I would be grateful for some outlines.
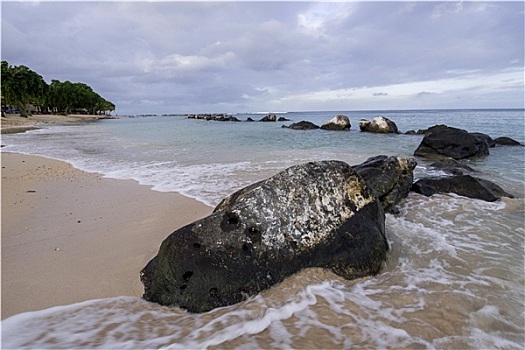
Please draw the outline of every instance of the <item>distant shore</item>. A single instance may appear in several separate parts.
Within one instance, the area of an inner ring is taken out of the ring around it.
[[[1,186],[2,284],[2,319],[23,312],[31,311],[93,299],[125,295],[142,296],[143,288],[139,278],[140,270],[155,256],[162,241],[173,231],[211,213],[212,208],[176,193],[166,193],[156,192],[131,180],[106,179],[97,174],[84,172],[74,168],[68,163],[41,157],[1,152],[2,176]]]
[[[66,115],[44,114],[35,114],[27,118],[22,117],[18,114],[6,114],[5,117],[0,118],[1,122],[1,134],[7,134],[24,132],[30,130],[38,129],[40,126],[51,123],[57,124],[84,121],[88,121],[104,119],[110,119],[119,118],[118,116],[96,115],[86,115],[76,114]]]

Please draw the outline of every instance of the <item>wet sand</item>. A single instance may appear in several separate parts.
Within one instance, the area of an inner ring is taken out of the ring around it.
[[[36,114],[26,118],[16,114],[6,114],[5,117],[0,118],[0,133],[3,134],[18,133],[36,129],[43,125],[81,122],[112,118],[119,118],[117,117],[103,115],[102,116],[92,115],[74,115],[74,114],[65,116],[63,115],[40,115]]]
[[[94,299],[125,295],[142,296],[143,288],[139,278],[140,271],[151,258],[155,256],[163,239],[176,229],[211,213],[212,208],[194,200],[175,193],[162,193],[154,191],[133,181],[106,179],[97,174],[83,172],[66,163],[45,158],[18,154],[2,153],[1,210],[1,265],[2,319],[18,313]]]

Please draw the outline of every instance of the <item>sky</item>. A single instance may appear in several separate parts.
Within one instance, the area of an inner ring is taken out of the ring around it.
[[[221,113],[466,108],[524,108],[524,1],[456,2],[393,2],[350,1],[328,2],[246,2],[145,2],[127,1],[92,2],[1,1],[1,58],[11,65],[26,65],[45,79],[86,83],[102,96],[115,104],[117,114]]]

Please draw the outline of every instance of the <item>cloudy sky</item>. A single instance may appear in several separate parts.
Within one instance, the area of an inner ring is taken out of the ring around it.
[[[12,65],[25,65],[43,76],[48,83],[53,79],[87,83],[102,96],[116,104],[118,114],[285,111],[448,108],[524,108],[524,5],[523,1],[505,2],[277,2],[9,2],[1,1],[1,57]]]

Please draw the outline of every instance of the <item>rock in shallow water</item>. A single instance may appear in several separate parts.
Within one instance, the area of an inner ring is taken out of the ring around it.
[[[141,273],[141,279],[145,288],[144,299],[166,305],[178,306],[193,312],[204,312],[217,307],[234,304],[279,282],[291,274],[308,267],[321,267],[330,269],[337,274],[349,279],[375,274],[379,271],[386,257],[388,246],[384,231],[384,213],[380,203],[371,193],[362,177],[346,163],[338,161],[321,161],[292,167],[270,178],[242,189],[223,200],[210,216],[186,226],[174,232],[162,243],[158,255],[148,263]]]
[[[501,199],[501,197],[515,198],[512,195],[506,192],[499,186],[487,180],[467,175],[456,175],[458,176],[442,177],[431,177],[423,178],[414,183],[412,187],[412,191],[428,196],[440,193],[454,193],[458,195],[470,198],[479,199],[491,202]]]
[[[295,130],[312,130],[319,129],[319,126],[311,122],[307,121],[299,121],[301,122],[294,123],[288,126],[283,125],[282,127],[285,128],[287,128]]]
[[[374,196],[379,199],[386,213],[397,213],[396,205],[400,203],[409,194],[413,181],[413,171],[418,163],[412,158],[407,159],[399,157],[388,157],[384,155],[368,158],[364,163],[352,167],[366,180]]]
[[[383,116],[379,116],[374,118],[370,121],[362,119],[359,123],[360,130],[363,132],[382,133],[395,133],[395,134],[399,133],[397,126],[393,121]]]
[[[275,122],[277,120],[277,116],[274,114],[271,114],[267,115],[260,120],[262,122]]]
[[[523,146],[521,143],[511,138],[507,137],[503,136],[505,137],[499,137],[495,139],[494,140],[495,143],[500,145],[509,146]]]
[[[349,118],[345,115],[337,115],[329,121],[322,125],[320,129],[331,130],[337,130],[339,131],[348,130],[351,128],[351,124]]]
[[[437,158],[449,157],[457,160],[466,158],[484,156],[489,154],[489,145],[486,140],[489,136],[478,133],[470,133],[465,130],[446,126],[447,125],[436,125],[426,130],[425,136],[416,150],[413,155],[424,157]]]

